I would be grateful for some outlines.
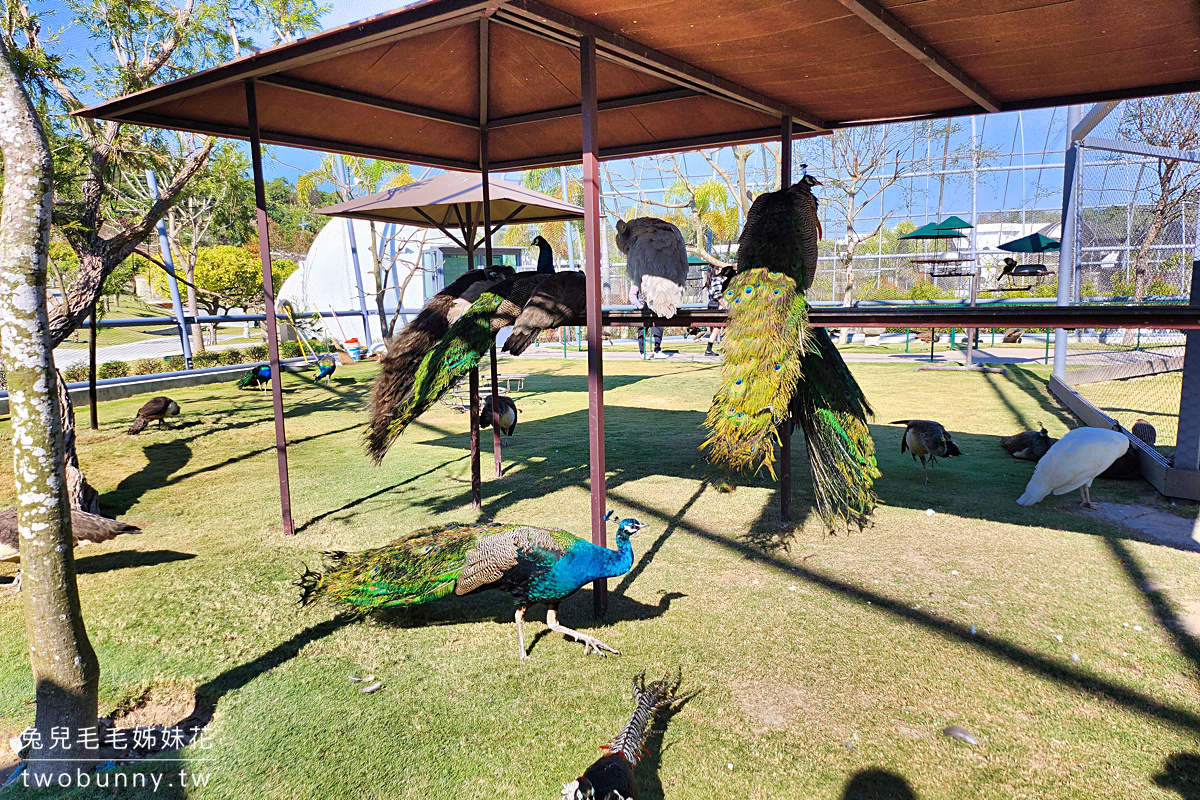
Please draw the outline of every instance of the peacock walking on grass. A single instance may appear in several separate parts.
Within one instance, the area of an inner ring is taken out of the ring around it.
[[[266,386],[272,381],[272,371],[269,364],[265,364],[251,369],[238,381],[237,386],[240,389],[255,387],[261,388],[264,393],[266,390]]]
[[[331,378],[337,367],[337,362],[336,358],[328,354],[321,356],[317,363],[318,372],[314,379],[314,383],[318,385],[321,381],[325,382],[326,387],[330,386]]]
[[[160,427],[167,427],[166,417],[179,415],[180,411],[179,405],[173,400],[165,396],[157,396],[146,402],[139,410],[133,422],[127,431],[128,435],[135,435],[145,429],[151,421],[158,421]]]
[[[499,330],[510,325],[514,328],[504,346],[504,351],[518,355],[534,342],[542,330],[564,324],[583,311],[585,294],[583,273],[567,271],[554,273],[522,272],[483,291],[469,308],[426,353],[419,363],[408,360],[383,361],[377,385],[404,385],[410,387],[406,394],[388,391],[385,396],[377,389],[372,400],[368,454],[378,463],[392,443],[411,422],[427,410],[475,367],[492,346]]]
[[[576,780],[563,786],[562,800],[637,800],[638,790],[635,772],[636,766],[645,754],[645,742],[649,725],[660,712],[672,709],[676,710],[688,700],[698,694],[699,689],[682,696],[676,694],[681,683],[680,673],[672,681],[669,674],[647,685],[644,672],[633,679],[633,696],[635,708],[631,717],[616,736],[602,747],[603,755],[597,760]]]
[[[306,569],[298,581],[303,606],[325,597],[361,614],[387,608],[400,608],[430,602],[451,594],[466,595],[492,588],[509,592],[519,603],[515,613],[521,660],[526,659],[522,622],[529,605],[547,603],[547,627],[583,643],[585,653],[619,652],[598,639],[558,623],[557,605],[583,586],[599,579],[624,575],[632,568],[633,558],[630,536],[646,525],[630,518],[620,521],[616,532],[617,550],[601,547],[563,531],[511,524],[454,524],[423,528],[384,546],[358,553],[328,552],[326,569],[322,574]]]
[[[71,509],[71,522],[73,546],[80,546],[105,542],[124,534],[140,534],[142,529],[134,525],[88,513],[77,509]],[[16,507],[0,512],[0,561],[13,562],[20,561],[18,516]],[[21,591],[21,576],[19,572],[10,587],[13,592]]]
[[[389,340],[386,352],[381,359],[379,373],[373,384],[370,402],[371,418],[365,437],[366,452],[377,465],[395,437],[389,433],[393,412],[410,399],[417,370],[424,358],[446,334],[453,323],[465,313],[484,291],[516,273],[510,266],[494,267],[468,271],[432,298],[417,316]]]
[[[879,474],[874,447],[866,421],[873,411],[825,330],[809,328],[804,294],[815,276],[821,229],[812,187],[820,183],[808,175],[791,187],[758,196],[751,207],[739,241],[737,271],[724,293],[730,310],[721,383],[705,421],[709,434],[702,446],[713,463],[747,473],[765,468],[774,476],[774,448],[779,439],[776,427],[791,420],[804,431],[818,512],[830,529],[866,525],[877,501],[872,486]]]

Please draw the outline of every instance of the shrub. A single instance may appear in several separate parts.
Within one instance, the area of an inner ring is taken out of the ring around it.
[[[163,369],[163,360],[159,358],[145,358],[132,363],[131,368],[132,375],[145,375],[157,373]]]
[[[106,379],[111,378],[124,377],[129,374],[129,364],[122,361],[109,361],[98,365],[97,374],[98,379]]]
[[[246,356],[249,361],[266,361],[268,358],[268,348],[264,345],[260,344],[247,347],[245,351]]]
[[[75,363],[62,370],[63,377],[67,383],[73,383],[87,381],[89,378],[89,367],[87,363]]]
[[[166,367],[165,371],[171,372],[182,371],[186,370],[186,361],[182,355],[175,355],[164,358],[163,360]]]
[[[279,354],[281,358],[293,358],[302,356],[301,348],[298,342],[292,341],[281,343],[279,347]]]
[[[224,365],[236,365],[246,362],[245,354],[239,349],[235,348],[230,348],[219,353],[218,359],[218,363]]]
[[[915,300],[929,300],[944,299],[950,296],[949,294],[928,280],[922,280],[911,287],[908,293],[908,299]]]
[[[219,361],[219,353],[208,351],[194,354],[193,359],[194,368],[206,368],[216,366]]]
[[[873,286],[868,288],[862,293],[861,300],[885,301],[904,299],[904,295],[900,288],[894,284],[887,281],[883,281]]]

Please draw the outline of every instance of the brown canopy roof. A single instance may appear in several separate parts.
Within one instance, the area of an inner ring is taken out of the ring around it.
[[[443,229],[460,228],[467,224],[481,225],[483,200],[482,181],[478,175],[448,172],[396,188],[318,209],[317,213],[332,216],[347,217]],[[552,197],[493,177],[490,181],[490,216],[493,226],[583,219],[582,208]]]
[[[432,0],[281,46],[80,112],[85,115],[242,138],[248,137],[244,80],[255,78],[263,142],[353,153],[466,170],[479,169],[479,123],[487,120],[492,170],[577,162],[581,148],[579,37],[585,33],[597,39],[600,152],[604,158],[772,138],[784,114],[797,120],[797,135],[875,121],[935,117],[1200,89],[1200,13],[1194,0],[876,0]]]

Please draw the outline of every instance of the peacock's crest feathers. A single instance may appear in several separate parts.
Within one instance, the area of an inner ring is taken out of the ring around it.
[[[790,277],[761,267],[737,274],[726,291],[730,310],[721,383],[705,421],[710,434],[703,445],[713,463],[742,471],[766,467],[774,476],[774,445],[779,440],[775,428],[789,417],[791,402],[801,375],[807,328],[806,303]]]

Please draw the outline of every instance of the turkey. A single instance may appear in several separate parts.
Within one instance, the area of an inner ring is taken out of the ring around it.
[[[901,444],[901,453],[911,452],[914,461],[920,458],[924,475],[924,483],[929,484],[926,462],[927,456],[930,464],[936,464],[936,459],[962,456],[963,454],[954,441],[950,433],[938,422],[929,420],[901,420],[890,423],[907,425]]]
[[[1024,492],[1016,501],[1023,506],[1033,506],[1050,494],[1060,495],[1080,489],[1083,507],[1091,508],[1090,487],[1094,480],[1131,448],[1127,436],[1121,432],[1100,428],[1084,427],[1071,430],[1054,444],[1040,460]]]
[[[389,413],[410,398],[416,371],[420,363],[448,331],[450,327],[478,298],[483,292],[516,273],[510,266],[494,266],[487,269],[472,270],[462,275],[428,301],[420,313],[389,340],[387,350],[380,361],[380,371],[373,383],[370,400],[371,416],[364,440],[368,455],[376,465],[381,462],[393,438],[389,433],[392,418]]]
[[[134,421],[126,433],[130,435],[134,435],[144,430],[151,421],[158,420],[160,427],[166,427],[166,417],[178,415],[180,411],[179,404],[165,396],[158,396],[148,401],[140,408]]]
[[[71,510],[71,522],[73,541],[75,546],[106,542],[122,534],[137,534],[142,531],[137,526],[74,509]],[[20,560],[17,508],[11,508],[0,513],[0,561],[15,562]],[[20,590],[21,581],[19,573],[11,587],[14,592]]]
[[[640,217],[627,222],[621,220],[617,221],[615,242],[618,248],[627,257],[626,276],[630,283],[637,286],[646,305],[657,316],[667,318],[674,316],[678,305],[682,302],[688,274],[688,256],[683,236],[676,226],[664,220],[650,217]]]
[[[820,226],[813,187],[821,183],[807,174],[794,185],[754,199],[738,244],[737,270],[723,294],[729,310],[720,383],[704,422],[709,434],[703,445],[711,462],[743,472],[770,471],[772,476],[779,425],[792,422],[803,430],[818,513],[829,529],[866,525],[877,502],[872,483],[879,475],[874,446],[866,421],[872,412],[863,393],[824,328],[809,328],[805,295],[815,275]]]
[[[512,524],[451,524],[421,529],[381,547],[357,553],[328,552],[325,572],[320,573],[306,569],[297,582],[304,606],[324,597],[362,615],[383,608],[402,608],[437,600],[453,593],[460,596],[491,589],[509,592],[519,604],[515,612],[521,660],[527,659],[523,635],[523,619],[530,605],[547,603],[547,627],[583,643],[585,653],[620,653],[595,637],[563,626],[557,620],[557,605],[589,582],[624,575],[633,567],[633,553],[629,537],[646,526],[631,517],[619,523],[616,534],[617,549],[613,552],[564,531]]]
[[[561,797],[565,800],[638,800],[638,787],[635,771],[638,764],[645,754],[645,743],[648,727],[660,712],[672,713],[697,694],[699,689],[682,696],[676,694],[681,682],[680,673],[672,681],[669,674],[647,685],[644,672],[633,679],[634,712],[629,720],[615,737],[601,747],[603,754],[578,779],[564,785]]]
[[[506,395],[494,395],[489,394],[483,400],[479,418],[479,429],[486,429],[492,427],[495,422],[504,437],[503,445],[508,446],[508,438],[514,433],[517,420],[518,412],[515,402]],[[498,400],[499,413],[493,419],[493,396]]]

